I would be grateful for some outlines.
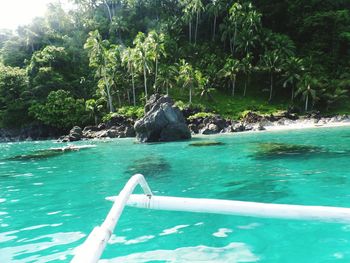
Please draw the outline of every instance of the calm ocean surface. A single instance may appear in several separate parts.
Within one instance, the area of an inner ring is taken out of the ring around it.
[[[69,262],[75,248],[83,242],[94,226],[101,224],[112,205],[105,197],[118,194],[132,174],[143,173],[155,194],[177,196],[212,198],[277,203],[350,207],[350,127],[288,131],[234,134],[194,138],[193,141],[156,144],[137,144],[134,139],[123,139],[81,142],[75,145],[92,144],[95,148],[40,158],[36,155],[26,158],[19,155],[36,154],[36,151],[64,145],[49,141],[9,143],[0,143],[0,262]],[[279,262],[350,262],[350,224],[269,219],[177,212],[155,211],[126,208],[103,256],[102,262]],[[215,141],[224,143],[216,146],[194,147],[188,144],[201,141]]]

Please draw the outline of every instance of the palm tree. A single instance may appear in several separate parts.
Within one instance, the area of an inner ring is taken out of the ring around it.
[[[217,18],[219,15],[223,7],[223,5],[222,0],[211,0],[211,1],[207,6],[208,12],[212,15],[214,16],[213,21],[213,28],[212,41],[214,41],[216,33]]]
[[[166,94],[169,95],[169,89],[175,87],[176,83],[176,76],[178,75],[178,71],[176,66],[172,65],[161,65],[159,69],[159,71],[158,80],[161,86],[165,87],[166,91]]]
[[[316,89],[315,89],[319,84],[318,80],[310,75],[311,74],[304,74],[298,84],[298,88],[295,95],[296,97],[300,95],[305,102],[305,112],[307,112],[309,108],[309,102],[310,98],[315,102],[318,98],[316,93],[317,93]]]
[[[225,44],[227,40],[229,43],[230,50],[232,54],[233,55],[234,55],[234,51],[233,44],[232,39],[233,41],[232,35],[234,34],[233,29],[233,28],[231,25],[231,21],[226,17],[223,22],[224,23],[220,24],[219,29],[221,32],[221,40],[224,44],[224,48],[225,48]]]
[[[179,74],[178,79],[182,84],[184,88],[188,88],[189,90],[189,103],[192,103],[192,89],[194,88],[195,80],[196,80],[195,71],[194,71],[192,66],[183,59],[180,61]]]
[[[127,25],[128,26],[127,22],[124,17],[120,16],[114,16],[111,23],[111,31],[116,31],[121,42],[122,40],[122,32],[126,32],[128,29]]]
[[[276,49],[272,51],[268,51],[262,56],[260,61],[262,68],[268,72],[269,72],[270,76],[270,89],[269,102],[271,102],[273,94],[274,82],[274,74],[280,72],[281,72],[282,61],[279,53]]]
[[[198,88],[200,92],[200,97],[206,97],[208,101],[209,100],[212,100],[211,94],[214,90],[214,89],[209,87],[209,79],[208,77],[203,75],[201,71],[197,70],[195,70],[195,77]]]
[[[243,21],[244,15],[243,11],[242,10],[242,6],[239,2],[235,2],[231,7],[229,11],[229,20],[233,25],[232,45],[231,51],[232,49],[232,55],[234,55],[235,51],[236,42],[238,30],[242,27],[241,25]]]
[[[101,40],[103,39],[97,30],[90,32],[87,40],[84,46],[84,48],[88,50],[89,54],[90,66],[96,68],[96,76],[104,80],[99,82],[102,83],[103,81],[103,86],[102,86],[105,90],[107,97],[108,101],[108,105],[110,112],[114,112],[114,109],[112,101],[110,80],[111,78],[107,65],[108,63],[108,52],[107,47],[109,43],[105,40]]]
[[[289,57],[285,62],[283,66],[284,71],[283,76],[284,78],[283,87],[291,86],[291,100],[293,103],[294,97],[294,92],[297,82],[300,80],[302,72],[304,71],[303,60],[299,58],[295,57]]]
[[[246,77],[244,87],[244,91],[243,96],[246,96],[247,87],[249,82],[249,78],[251,73],[253,69],[252,62],[252,56],[249,52],[241,61],[240,66],[240,70]]]
[[[196,45],[198,30],[198,26],[200,13],[204,10],[205,10],[205,8],[202,2],[202,0],[192,0],[192,7],[193,13],[197,14],[196,15],[196,19],[195,36],[195,42],[194,44]]]
[[[148,47],[144,33],[140,32],[139,32],[136,37],[134,41],[135,49],[135,61],[138,69],[143,73],[144,81],[145,98],[147,102],[148,97],[147,80],[147,72],[150,72],[149,62],[150,58],[150,55]]]
[[[220,75],[225,78],[230,80],[232,85],[232,96],[236,95],[235,94],[236,79],[237,75],[240,70],[240,61],[236,59],[228,58],[227,58],[224,66],[220,71]]]
[[[122,55],[122,60],[125,65],[126,65],[127,69],[127,70],[131,76],[132,82],[133,101],[133,105],[136,106],[136,98],[135,85],[134,76],[135,60],[135,50],[129,47],[125,49]]]
[[[250,51],[250,48],[255,46],[255,44],[258,40],[258,36],[257,32],[258,32],[261,25],[261,14],[256,11],[253,7],[251,3],[242,6],[242,10],[239,10],[238,15],[238,20],[240,28],[239,29],[239,33],[234,38],[234,46],[237,42],[237,49],[243,52],[247,55]]]
[[[188,23],[189,29],[189,43],[191,43],[192,39],[192,21],[194,14],[192,9],[193,6],[191,0],[183,0],[179,2],[184,6],[183,13],[184,11],[183,19]]]
[[[154,59],[155,63],[155,73],[154,88],[157,92],[157,83],[158,67],[158,63],[159,59],[163,56],[166,56],[164,40],[166,36],[162,33],[158,33],[154,31],[151,31],[148,36],[147,39],[148,44],[149,48],[149,52],[152,52],[152,56],[150,56]]]
[[[98,123],[98,116],[101,111],[103,107],[99,102],[99,100],[91,99],[90,99],[85,102],[86,111],[87,110],[89,112],[91,117],[95,119],[94,120],[95,125],[99,124]]]

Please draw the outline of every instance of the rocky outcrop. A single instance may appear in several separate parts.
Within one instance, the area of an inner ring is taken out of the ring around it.
[[[83,133],[83,137],[87,139],[102,138],[118,138],[135,137],[135,132],[133,126],[134,120],[125,117],[120,115],[114,115],[108,122],[99,124],[98,126],[88,126],[84,128]]]
[[[65,142],[72,142],[81,140],[83,136],[83,132],[81,128],[78,126],[74,126],[70,131],[68,135],[60,138],[60,141]]]
[[[198,133],[207,135],[225,132],[229,132],[231,131],[226,129],[231,126],[232,122],[233,121],[227,120],[218,115],[212,115],[214,116],[202,117],[188,119],[189,127],[192,133],[197,134],[199,134]]]
[[[137,139],[141,142],[148,142],[171,141],[190,139],[191,137],[191,133],[179,108],[175,106],[173,102],[170,97],[166,96],[161,96],[158,94],[153,94],[145,106],[145,116],[139,120],[135,123],[134,127],[136,134]]]
[[[95,139],[114,138],[118,138],[135,137],[135,132],[133,126],[135,120],[119,115],[114,115],[110,120],[105,123],[102,123],[96,126],[86,126],[83,130],[79,127],[74,127],[70,130],[69,134],[58,139],[61,142],[70,142],[82,140],[87,139]]]
[[[60,135],[62,131],[60,131],[54,128],[38,123],[34,123],[26,125],[20,128],[0,128],[0,142],[20,141],[27,140],[39,140],[52,138],[56,138]]]

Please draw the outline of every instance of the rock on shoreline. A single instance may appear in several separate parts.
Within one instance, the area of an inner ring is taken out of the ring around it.
[[[136,138],[141,142],[149,142],[170,141],[185,140],[191,138],[191,134],[183,115],[179,108],[175,106],[173,102],[170,97],[166,96],[160,96],[159,94],[155,94],[150,97],[148,102],[145,107],[145,116],[139,120],[135,123],[134,127],[136,134]]]

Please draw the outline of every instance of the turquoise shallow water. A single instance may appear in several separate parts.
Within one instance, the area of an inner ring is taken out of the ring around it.
[[[112,205],[105,197],[117,194],[133,173],[143,172],[155,194],[164,195],[229,199],[277,203],[339,206],[350,207],[350,128],[338,128],[317,129],[263,133],[249,133],[196,138],[192,141],[218,141],[226,144],[212,147],[191,147],[188,142],[143,145],[134,143],[134,139],[123,139],[100,142],[84,142],[84,144],[95,144],[97,148],[41,159],[9,160],[10,157],[61,145],[50,141],[40,142],[0,143],[0,262],[69,262],[75,247],[81,244],[93,227],[101,223]],[[127,207],[104,254],[102,262],[350,262],[350,224],[253,218],[207,214],[140,210]],[[257,155],[259,144],[264,142],[300,144],[321,147],[316,151],[264,157]]]

